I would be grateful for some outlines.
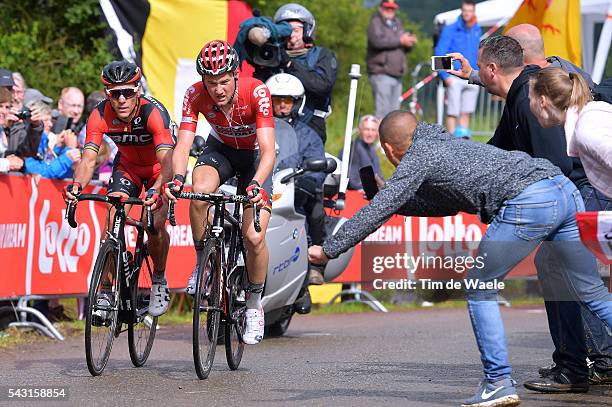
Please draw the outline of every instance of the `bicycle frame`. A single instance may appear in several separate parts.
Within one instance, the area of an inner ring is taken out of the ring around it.
[[[241,228],[240,204],[251,202],[247,196],[235,195],[229,196],[217,193],[210,194],[189,192],[182,192],[176,197],[187,199],[204,201],[210,204],[208,210],[214,208],[213,222],[208,225],[206,232],[206,239],[212,238],[216,240],[218,245],[221,256],[221,263],[223,270],[220,271],[219,280],[221,296],[222,312],[230,322],[235,322],[235,316],[231,315],[233,310],[227,310],[227,303],[226,299],[229,294],[229,287],[225,283],[228,279],[232,277],[237,268],[237,254],[236,250],[243,249],[244,246]],[[227,221],[231,226],[231,230],[229,238],[229,249],[226,258],[225,226]],[[174,204],[171,201],[168,212],[168,218],[173,226],[176,224],[174,217]],[[256,230],[260,231],[259,209],[254,206],[254,222]],[[234,209],[232,214],[225,208],[228,202],[234,203]]]
[[[138,268],[131,266],[135,264],[141,267],[144,260],[150,270],[150,265],[147,256],[147,251],[144,239],[145,224],[141,221],[128,217],[125,210],[125,205],[142,205],[143,201],[137,198],[122,199],[121,197],[93,194],[83,194],[78,197],[79,201],[88,200],[107,203],[116,209],[112,222],[107,221],[108,230],[106,232],[106,238],[111,241],[115,248],[116,257],[115,262],[118,268],[118,274],[124,289],[119,290],[120,298],[118,313],[118,324],[116,336],[120,333],[121,323],[138,322],[139,318],[143,318],[147,311],[143,310],[141,315],[135,315],[135,307],[132,307],[129,288],[131,284],[139,284],[134,277]],[[131,253],[127,249],[125,237],[125,225],[135,226],[137,232],[136,247],[132,260]],[[74,218],[75,206],[70,204],[65,216],[72,227],[77,227]],[[152,216],[149,210],[142,206],[141,219],[147,210],[147,229],[153,229]],[[115,282],[115,290],[118,284]],[[108,212],[110,216],[110,207]]]

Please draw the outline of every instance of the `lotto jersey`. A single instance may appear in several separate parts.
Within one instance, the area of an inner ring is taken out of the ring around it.
[[[272,104],[269,90],[264,83],[254,78],[240,77],[238,81],[238,94],[234,101],[234,105],[229,122],[224,112],[219,109],[205,88],[203,82],[197,82],[187,89],[184,97],[180,129],[195,132],[199,113],[203,115],[212,127],[211,135],[224,144],[235,149],[256,149],[256,128],[274,127]]]
[[[140,98],[136,113],[129,124],[120,120],[112,108],[109,99],[103,100],[90,115],[86,126],[87,134],[84,148],[98,152],[104,134],[111,138],[117,146],[120,158],[124,165],[129,164],[140,167],[156,165],[157,161],[156,151],[169,150],[174,149],[174,142],[170,130],[170,117],[163,105],[152,97],[145,96]]]

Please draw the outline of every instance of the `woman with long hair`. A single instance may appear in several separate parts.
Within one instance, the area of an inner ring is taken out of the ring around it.
[[[559,68],[545,68],[533,74],[530,79],[529,92],[530,107],[542,127],[551,127],[557,125],[564,125],[567,143],[567,151],[569,156],[577,157],[581,159],[588,179],[595,188],[608,197],[612,198],[612,105],[602,101],[594,101],[589,88],[585,81],[579,74],[569,73]]]

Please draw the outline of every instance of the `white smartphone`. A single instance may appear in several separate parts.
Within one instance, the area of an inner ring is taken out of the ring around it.
[[[448,69],[452,69],[452,58],[449,56],[432,56],[431,59],[431,69],[435,71],[445,70]]]

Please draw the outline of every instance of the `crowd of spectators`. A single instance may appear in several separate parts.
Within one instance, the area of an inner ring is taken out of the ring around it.
[[[45,95],[38,89],[28,87],[26,80],[21,73],[0,68],[0,173],[20,173],[48,179],[63,179],[72,178],[74,168],[80,161],[85,135],[85,113],[89,114],[105,96],[101,91],[94,92],[88,97],[86,106],[83,92],[79,88],[71,86],[62,89],[55,105],[53,98]],[[103,182],[109,182],[116,147],[110,139],[105,138],[96,165],[96,178]],[[68,318],[58,300],[36,301],[34,306],[45,314],[51,321],[64,320]],[[83,302],[79,301],[78,317],[83,317]]]
[[[26,80],[21,73],[0,68],[0,172],[19,172],[51,179],[71,178],[74,167],[80,160],[85,134],[85,113],[89,114],[104,97],[103,92],[95,91],[89,97],[86,112],[84,94],[79,88],[70,86],[62,89],[55,106],[53,98],[45,95],[38,89],[28,87]],[[103,148],[105,153],[100,155],[98,167],[99,180],[108,181],[111,165],[116,148],[110,139],[106,139]]]

